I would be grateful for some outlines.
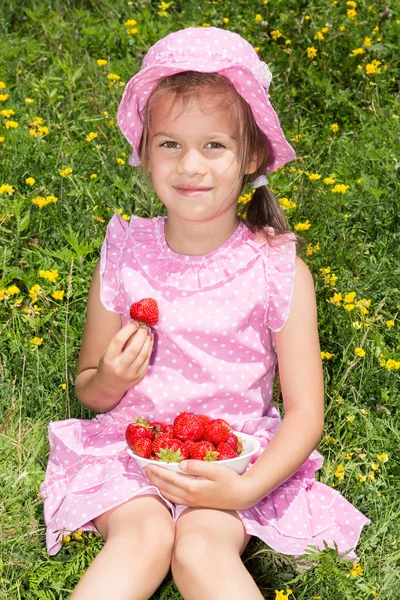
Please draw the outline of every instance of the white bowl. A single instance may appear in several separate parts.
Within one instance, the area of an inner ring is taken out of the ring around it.
[[[261,446],[260,441],[254,436],[246,434],[241,432],[233,431],[234,434],[242,440],[243,446],[242,454],[234,458],[218,461],[212,461],[207,464],[214,465],[222,465],[230,467],[240,474],[244,472],[252,456],[258,452]],[[138,456],[128,447],[128,452],[137,462],[141,469],[149,465],[154,465],[166,468],[170,470],[178,472],[181,474],[187,474],[179,468],[179,463],[170,463],[162,461],[148,459]]]

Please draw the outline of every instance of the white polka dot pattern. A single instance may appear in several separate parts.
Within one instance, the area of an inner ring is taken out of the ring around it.
[[[175,253],[166,244],[163,217],[145,219],[133,216],[129,223],[116,214],[110,220],[101,250],[100,298],[106,308],[122,314],[122,326],[128,322],[130,304],[144,297],[156,298],[160,311],[160,321],[152,328],[155,336],[154,348],[146,376],[139,384],[128,390],[116,408],[91,420],[72,419],[51,423],[49,427],[50,455],[45,480],[41,487],[47,527],[47,546],[50,554],[56,554],[60,547],[57,537],[59,530],[94,530],[93,518],[142,493],[160,495],[159,491],[148,483],[134,459],[127,454],[124,432],[127,424],[140,415],[171,424],[177,414],[186,410],[228,420],[234,429],[259,437],[262,453],[280,425],[280,416],[271,399],[277,358],[272,331],[283,328],[289,313],[294,279],[295,244],[293,234],[272,238],[271,244],[255,236],[241,223],[231,237],[218,249],[204,256],[187,256]],[[238,513],[247,532],[257,536],[273,548],[285,554],[301,555],[310,543],[323,548],[324,539],[332,546],[336,541],[340,551],[351,550],[350,557],[355,558],[354,550],[362,528],[369,520],[333,489],[315,481],[315,472],[322,466],[322,456],[315,450],[300,469],[286,482],[252,508]],[[168,502],[175,522],[186,507]]]
[[[286,139],[280,125],[279,119],[270,101],[268,91],[272,75],[268,66],[260,60],[252,45],[236,33],[214,27],[202,28],[189,27],[183,30],[171,33],[152,46],[143,59],[141,70],[128,81],[117,112],[117,122],[123,134],[132,147],[133,151],[129,161],[129,165],[136,166],[140,164],[138,149],[143,129],[143,114],[146,103],[161,77],[184,71],[217,72],[229,79],[237,91],[250,106],[257,124],[268,140],[269,152],[269,161],[264,173],[268,173],[295,159],[295,152]]]

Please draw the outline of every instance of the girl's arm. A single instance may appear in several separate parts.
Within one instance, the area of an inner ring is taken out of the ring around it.
[[[323,375],[317,326],[317,312],[314,285],[311,273],[302,260],[296,257],[296,273],[290,314],[284,328],[275,334],[281,387],[284,405],[284,417],[280,426],[270,443],[251,468],[243,475],[248,481],[251,495],[255,504],[286,480],[298,470],[318,444],[322,435],[324,419],[324,392]]]

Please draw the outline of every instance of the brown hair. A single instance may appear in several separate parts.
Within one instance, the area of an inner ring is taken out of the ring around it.
[[[234,186],[241,180],[241,193],[248,182],[254,181],[259,175],[264,174],[269,155],[268,142],[266,137],[257,125],[249,104],[242,97],[227,78],[217,73],[205,73],[193,71],[185,71],[161,78],[149,97],[145,107],[143,125],[143,131],[138,150],[141,162],[140,167],[144,179],[149,182],[149,168],[150,156],[149,151],[151,115],[155,107],[161,102],[165,101],[165,97],[171,93],[175,94],[174,101],[179,98],[184,106],[184,100],[189,100],[194,97],[201,103],[200,92],[206,87],[216,99],[219,105],[227,106],[227,111],[236,127],[236,133],[241,142],[238,146],[238,154],[239,170]],[[280,204],[275,196],[267,186],[262,186],[255,190],[247,207],[246,216],[242,219],[248,228],[254,233],[262,232],[268,240],[268,232],[266,226],[272,227],[277,235],[287,233],[290,229]],[[246,166],[253,157],[257,158],[258,169],[253,174],[245,174]]]

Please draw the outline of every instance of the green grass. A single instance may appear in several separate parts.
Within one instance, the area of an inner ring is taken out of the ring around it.
[[[319,244],[319,250],[303,257],[315,278],[321,349],[334,355],[324,361],[326,389],[326,425],[319,449],[326,460],[317,478],[332,485],[371,519],[357,548],[364,575],[349,576],[350,563],[340,560],[333,549],[312,556],[313,568],[305,572],[299,571],[293,558],[277,554],[254,537],[242,557],[266,598],[275,599],[275,590],[293,590],[293,600],[331,600],[400,599],[399,462],[399,396],[400,166],[398,152],[399,120],[399,65],[400,5],[393,2],[384,16],[385,3],[358,1],[355,20],[348,18],[346,3],[283,0],[223,2],[176,0],[161,17],[157,1],[111,2],[3,0],[0,18],[0,78],[6,85],[0,109],[14,109],[14,115],[0,117],[0,183],[13,186],[13,194],[0,193],[0,291],[16,285],[21,292],[0,299],[0,473],[3,493],[0,502],[0,599],[66,599],[102,544],[94,535],[67,543],[56,557],[46,555],[42,499],[38,493],[48,459],[47,426],[50,420],[94,416],[75,399],[73,384],[83,328],[89,282],[108,220],[114,210],[146,217],[160,214],[163,206],[128,164],[129,148],[114,121],[125,83],[138,70],[145,52],[163,35],[186,26],[206,24],[233,29],[250,41],[273,71],[272,98],[287,137],[302,136],[294,144],[299,159],[269,177],[276,196],[290,198],[298,207],[287,211],[291,226],[309,220],[312,227],[302,233],[307,246]],[[153,598],[169,600],[182,598],[169,574]],[[353,311],[329,302],[335,293],[356,293]],[[41,136],[30,136],[30,125],[39,116],[49,131]],[[36,300],[41,313],[33,313],[29,291],[38,283],[44,292]],[[322,179],[334,174],[335,183],[349,185],[345,194],[336,193]],[[31,199],[51,195],[59,200],[40,209]],[[60,275],[54,283],[40,277],[40,270],[57,269]],[[362,47],[367,35],[372,41],[363,54],[351,57],[352,50]],[[137,34],[128,35],[125,20],[137,19]],[[371,301],[366,315],[356,306],[360,298]],[[379,72],[367,74],[366,65],[380,60]],[[328,267],[338,278],[333,283],[319,271]],[[56,301],[51,295],[54,290],[65,290],[64,298]],[[316,59],[307,58],[307,47],[317,47]],[[73,173],[63,179],[58,172],[70,165]],[[344,467],[343,481],[334,476],[339,465]],[[99,135],[91,143],[84,140],[91,130]],[[313,37],[327,25],[324,41]],[[110,85],[109,72],[121,76],[115,84]],[[38,348],[29,341],[36,336],[44,340]],[[18,128],[6,128],[7,119],[18,122]],[[108,65],[99,68],[96,59],[108,59]],[[271,31],[278,30],[283,34],[274,42]],[[384,452],[390,457],[386,463],[376,458]],[[36,179],[32,188],[25,182],[27,176]],[[313,182],[305,172],[322,175]],[[340,127],[335,134],[329,126],[335,123]],[[354,354],[362,346],[365,357]]]

